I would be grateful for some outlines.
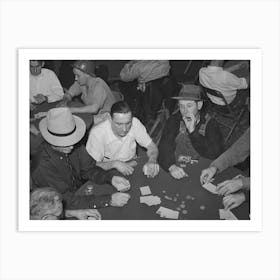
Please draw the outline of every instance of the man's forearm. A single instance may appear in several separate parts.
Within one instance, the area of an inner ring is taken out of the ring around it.
[[[105,162],[99,161],[101,162],[96,162],[96,165],[100,167],[104,170],[108,170],[116,168],[115,167],[115,161],[111,161]]]
[[[70,107],[70,109],[72,113],[87,113],[94,114],[98,113],[99,108],[95,105],[85,105],[87,106],[77,107]]]
[[[158,149],[154,143],[153,143],[151,144],[150,144],[147,150],[148,161],[151,162],[156,162],[158,157]]]

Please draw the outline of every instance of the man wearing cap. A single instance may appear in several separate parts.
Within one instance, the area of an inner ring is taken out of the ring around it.
[[[182,155],[197,158],[200,156],[211,159],[218,157],[223,152],[223,140],[218,123],[202,110],[203,103],[201,95],[201,89],[199,86],[190,84],[184,84],[181,90],[178,97],[172,97],[177,100],[178,100],[179,110],[172,115],[168,120],[164,128],[162,136],[159,145],[159,163],[164,170],[170,172],[173,177],[177,179],[183,178],[186,174],[183,168],[179,167],[179,160]]]
[[[46,142],[42,147],[42,151],[36,160],[37,165],[32,173],[32,180],[35,187],[51,187],[57,190],[61,194],[65,205],[65,209],[83,209],[98,208],[110,206],[116,206],[120,207],[126,204],[130,197],[129,194],[121,193],[130,189],[129,181],[122,177],[116,176],[111,172],[107,172],[96,166],[96,163],[90,156],[83,145],[77,145],[85,134],[86,126],[83,120],[77,116],[73,116],[67,107],[50,109],[46,117],[40,121],[39,128],[42,135]],[[98,184],[110,183],[119,191],[111,195],[96,196],[92,195],[84,196],[79,196],[75,195],[76,190],[84,184],[82,183],[91,180]]]
[[[159,171],[159,166],[157,162],[158,151],[157,147],[148,134],[145,127],[137,118],[133,117],[131,109],[125,101],[119,101],[114,104],[111,109],[110,118],[94,127],[91,129],[86,146],[88,153],[97,161],[97,165],[106,170],[112,169],[116,169],[124,175],[129,175],[133,173],[136,162],[132,160],[135,159],[137,143],[141,146],[147,149],[148,160],[143,169],[144,174],[149,177],[155,177]]]
[[[116,98],[107,84],[100,78],[96,77],[95,72],[95,66],[94,61],[78,60],[73,65],[73,72],[75,76],[75,81],[74,83],[65,94],[65,98],[68,102],[75,96],[81,95],[81,98],[85,106],[79,107],[70,107],[71,113],[88,113],[95,114],[94,123],[100,122],[101,120],[106,119],[109,115],[110,110],[112,105],[117,101]]]
[[[48,69],[44,68],[44,61],[36,60],[30,60],[30,101],[33,103],[39,104],[45,101],[51,103],[62,99],[64,94],[62,87],[55,73]],[[32,108],[32,103],[31,106]]]

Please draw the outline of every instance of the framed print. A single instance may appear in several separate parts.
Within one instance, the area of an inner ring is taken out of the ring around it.
[[[261,161],[253,161],[261,144],[260,137],[261,130],[255,128],[260,121],[261,91],[261,51],[256,49],[61,49],[18,49],[19,67],[19,169],[19,230],[51,231],[58,230],[66,231],[76,229],[78,223],[80,231],[123,231],[170,230],[171,223],[173,231],[195,231],[199,230],[244,231],[261,229]],[[212,182],[203,179],[213,161],[231,147],[233,155],[242,148],[244,140],[247,144],[247,154],[236,161],[242,161],[249,156],[252,148],[251,163],[253,175],[243,173],[232,166],[220,167]],[[44,219],[57,219],[47,210],[38,218],[39,201],[43,195],[50,196],[44,188],[50,188],[62,197],[59,216],[69,221],[37,221]],[[105,170],[105,174],[117,172],[109,182],[97,178],[109,176],[91,169],[85,176],[80,170],[88,170],[84,163],[74,158],[77,153],[84,153]],[[230,184],[251,181],[255,188],[251,192],[240,187],[233,190]],[[112,113],[113,108],[127,104],[131,113]],[[183,120],[190,115],[197,119],[191,131],[188,122]],[[106,96],[98,111],[94,106],[99,103],[97,95]],[[197,106],[195,110],[182,109],[188,102]],[[150,164],[150,153],[156,153],[155,165]],[[72,128],[70,119],[73,115],[78,122]],[[170,171],[170,165],[175,165],[176,172]],[[30,105],[25,97],[30,92]],[[181,172],[185,175],[177,178],[177,172]],[[60,123],[59,113],[65,118]],[[146,170],[156,167],[151,174]],[[116,98],[114,102],[109,101],[111,97]],[[84,130],[78,125],[83,122]],[[250,133],[254,141],[250,143]],[[127,147],[135,147],[128,152]],[[131,119],[123,120],[124,115]],[[155,151],[150,150],[153,143]],[[252,99],[250,92],[255,92]],[[115,180],[125,180],[120,183]]]

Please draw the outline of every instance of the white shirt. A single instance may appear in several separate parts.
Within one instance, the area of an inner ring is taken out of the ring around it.
[[[224,96],[227,102],[230,103],[235,99],[236,93],[238,89],[246,89],[248,86],[247,82],[245,78],[240,78],[233,74],[222,69],[222,67],[212,66],[207,66],[209,67],[204,67],[200,69],[199,74],[199,80],[202,86],[221,92]],[[225,103],[218,97],[213,96],[209,94],[207,94],[213,103],[220,105],[225,105]]]
[[[38,94],[43,94],[41,95],[47,96],[48,100],[49,103],[57,101],[62,99],[64,94],[62,87],[55,73],[52,71],[48,69],[44,68],[42,68],[41,72],[38,76],[32,75],[30,72],[30,98],[31,102],[35,102],[34,96]]]
[[[124,66],[120,73],[120,76],[123,81],[127,82],[132,81],[136,79],[140,80],[143,82],[148,82],[168,75],[169,73],[170,68],[169,61],[167,60],[134,60],[136,61],[131,61]]]
[[[88,152],[97,162],[102,161],[108,161],[119,160],[124,162],[133,159],[136,154],[136,149],[137,143],[141,146],[147,148],[152,141],[146,130],[144,126],[137,118],[133,117],[131,129],[125,137],[117,137],[113,132],[111,126],[111,118],[93,127],[91,131],[87,141],[86,148]]]

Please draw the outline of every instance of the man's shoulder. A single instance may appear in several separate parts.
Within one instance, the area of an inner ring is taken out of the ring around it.
[[[55,72],[51,70],[46,68],[42,68],[41,72],[42,74],[42,76],[55,76],[56,78],[56,76]]]
[[[106,120],[102,122],[97,124],[98,125],[93,126],[90,132],[90,135],[100,136],[105,134],[107,131],[111,130],[110,121],[108,118],[107,120]]]

